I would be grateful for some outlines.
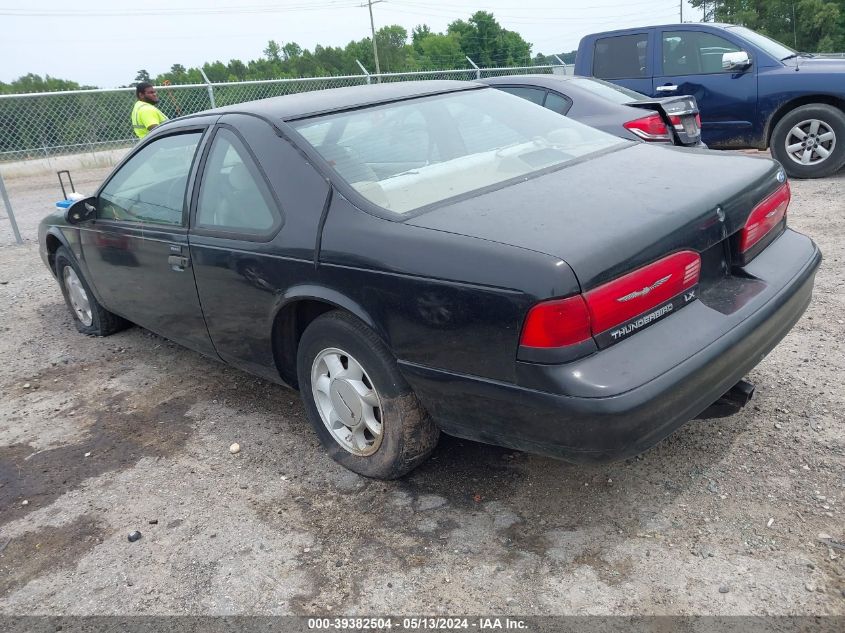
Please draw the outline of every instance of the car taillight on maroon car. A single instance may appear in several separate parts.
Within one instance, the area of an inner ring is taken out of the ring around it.
[[[693,251],[684,249],[599,286],[585,293],[566,298],[544,301],[532,307],[525,320],[520,341],[521,357],[535,356],[538,349],[573,348],[573,358],[593,350],[607,347],[654,323],[695,299],[701,266],[700,255]],[[595,346],[585,344],[592,340]]]
[[[662,118],[659,113],[655,113],[648,116],[640,118],[624,123],[623,126],[643,140],[653,142],[671,142],[671,138],[668,130]]]

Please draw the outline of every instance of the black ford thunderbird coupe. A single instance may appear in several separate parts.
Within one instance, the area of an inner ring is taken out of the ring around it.
[[[509,94],[472,82],[418,82],[356,87],[282,97],[214,110],[164,123],[128,154],[94,195],[44,219],[39,234],[42,257],[57,279],[80,332],[104,337],[132,322],[211,357],[301,391],[308,415],[331,457],[366,477],[399,477],[427,458],[440,432],[576,461],[617,460],[644,451],[722,397],[784,337],[807,307],[821,256],[813,242],[785,225],[790,190],[782,169],[774,161],[623,141]]]

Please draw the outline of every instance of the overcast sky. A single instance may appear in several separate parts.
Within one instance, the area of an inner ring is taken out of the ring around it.
[[[152,76],[168,71],[175,62],[191,68],[209,61],[250,60],[260,58],[268,40],[295,43],[312,50],[315,44],[338,46],[369,35],[370,29],[366,0],[132,0],[30,0],[26,2],[0,0],[0,81],[10,81],[29,72],[77,81],[82,84],[110,87],[131,83],[139,69],[147,69]],[[376,28],[397,23],[410,31],[416,24],[427,23],[435,32],[443,32],[450,21],[468,18],[476,9],[491,11],[505,28],[518,32],[533,45],[532,53],[557,53],[576,49],[581,36],[590,32],[651,24],[672,23],[679,20],[679,0],[597,0],[589,2],[570,0],[384,0],[373,7]],[[684,21],[698,21],[702,14],[684,1]]]

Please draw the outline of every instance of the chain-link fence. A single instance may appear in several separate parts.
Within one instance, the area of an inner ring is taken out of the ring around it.
[[[129,120],[135,97],[133,88],[119,88],[8,95],[0,95],[0,162],[44,158],[127,147],[136,141]],[[364,74],[359,75],[184,85],[158,86],[159,108],[170,118],[196,113],[210,108],[301,92],[371,83],[431,79],[471,80],[478,78],[511,74],[571,72],[571,66],[541,66],[498,68],[481,68],[403,73]]]

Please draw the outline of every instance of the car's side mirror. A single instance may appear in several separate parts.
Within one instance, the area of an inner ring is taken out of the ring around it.
[[[752,63],[749,54],[745,51],[738,51],[736,52],[730,52],[722,54],[722,68],[726,71],[737,71],[744,70],[750,67]]]
[[[68,207],[65,213],[65,219],[70,224],[80,224],[91,220],[96,217],[96,197],[88,197],[75,202]]]

